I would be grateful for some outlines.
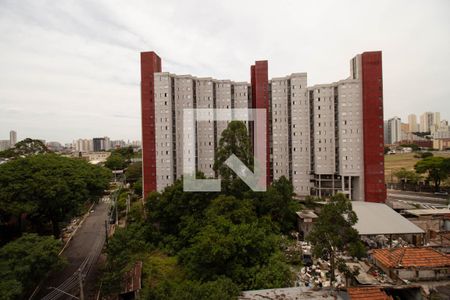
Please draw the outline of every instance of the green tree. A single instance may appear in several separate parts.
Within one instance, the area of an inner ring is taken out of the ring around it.
[[[398,170],[392,174],[402,183],[402,189],[405,189],[405,184],[408,182],[413,184],[417,184],[421,178],[419,174],[418,174],[414,171],[407,170],[404,168],[400,168],[402,169]]]
[[[25,234],[16,240],[5,245],[0,250],[0,299],[18,299],[23,297],[28,292],[50,271],[61,266],[64,262],[58,255],[61,246],[61,242],[49,236],[39,236],[35,234]]]
[[[186,280],[188,281],[177,282],[170,280],[165,281],[150,292],[149,299],[162,300],[170,300],[174,299],[181,300],[229,300],[236,299],[239,294],[239,287],[226,277],[221,277],[216,280],[203,283],[198,281]]]
[[[428,179],[434,182],[435,191],[440,191],[441,182],[449,177],[450,173],[450,158],[436,157],[432,156],[423,159],[416,163],[415,167],[414,167],[417,173],[421,174],[428,173]]]
[[[289,286],[291,275],[288,267],[280,253],[280,241],[273,225],[269,218],[257,217],[251,200],[239,199],[232,196],[221,195],[212,201],[205,213],[205,222],[201,228],[191,239],[191,244],[180,252],[180,259],[192,279],[199,280],[214,280],[222,276],[230,278],[242,288],[247,289],[252,289],[277,286]]]
[[[307,236],[307,240],[312,244],[314,257],[329,257],[331,266],[331,270],[330,282],[335,281],[335,273],[336,263],[335,265],[336,253],[339,251],[349,251],[351,255],[356,256],[360,255],[363,247],[358,235],[358,231],[352,227],[357,221],[356,213],[352,209],[351,201],[346,198],[343,194],[337,194],[331,198],[331,201],[322,208],[318,219],[309,235]],[[352,253],[355,249],[359,251],[356,253]]]
[[[32,138],[27,138],[15,144],[15,146],[9,149],[0,152],[0,158],[15,158],[32,155],[45,153],[49,153],[51,152],[41,140],[31,139]]]
[[[272,221],[279,225],[281,232],[287,233],[295,228],[297,219],[296,213],[300,208],[299,203],[292,198],[294,194],[292,185],[286,177],[282,176],[282,177],[274,181],[270,187],[268,188],[266,193],[255,193],[255,200],[258,213],[260,216],[267,215],[271,217]]]
[[[142,195],[142,178],[139,179],[135,182],[134,182],[132,186],[133,190],[136,195]]]
[[[134,153],[133,147],[129,146],[130,147],[126,147],[115,149],[112,152],[112,154],[116,154],[121,155],[124,159],[128,161],[131,160],[132,157],[133,159]]]
[[[132,183],[136,182],[140,179],[142,178],[142,163],[140,162],[135,162],[137,163],[133,163],[128,166],[125,172],[127,182],[131,182]]]
[[[434,156],[432,152],[421,152],[420,154],[420,158],[424,159],[425,158]]]
[[[107,260],[102,279],[103,284],[102,287],[103,291],[107,294],[120,292],[122,285],[121,285],[125,272],[128,271],[138,258],[143,256],[142,252],[151,251],[155,248],[146,241],[146,228],[136,223],[137,224],[132,224],[125,228],[119,228],[116,230],[114,235],[108,242],[106,250],[107,256]]]
[[[258,282],[257,286],[253,283],[255,275],[260,273],[262,269],[268,265],[272,256],[279,252],[279,241],[277,235],[274,234],[271,227],[262,220],[257,222],[236,224],[225,218],[219,217],[214,223],[207,225],[194,237],[192,246],[187,248],[181,252],[180,256],[181,262],[185,265],[189,275],[194,279],[203,280],[213,280],[220,276],[225,276],[231,279],[243,288],[262,288],[271,285],[272,281],[284,281],[285,283],[289,280],[290,276],[289,272],[281,274],[277,272],[273,272],[275,268],[267,268],[265,272],[270,272],[271,276],[265,276],[267,280]]]
[[[24,213],[40,233],[43,231],[47,223],[51,222],[53,234],[59,238],[60,230],[59,223],[80,212],[83,205],[89,201],[97,200],[108,186],[110,175],[106,169],[92,165],[83,160],[67,158],[54,154],[39,154],[23,158],[19,158],[0,165],[0,220],[7,220],[12,217],[16,217],[20,221]]]
[[[219,145],[215,156],[214,169],[221,177],[223,181],[223,186],[225,190],[232,188],[233,184],[236,190],[242,189],[244,183],[240,180],[236,183],[232,183],[233,180],[238,179],[236,175],[229,167],[225,165],[225,161],[233,154],[237,156],[249,169],[253,170],[253,157],[251,149],[250,139],[245,124],[241,121],[231,121],[223,132],[219,141]]]
[[[218,193],[194,192],[183,192],[183,184],[181,180],[177,180],[173,185],[166,188],[162,194],[155,192],[149,194],[146,200],[147,221],[153,232],[154,243],[160,243],[166,252],[173,255],[191,243],[191,239],[200,229],[204,224],[204,214],[206,209],[211,201]],[[198,174],[196,178],[204,178],[203,174]]]
[[[105,163],[105,167],[109,168],[111,170],[122,170],[126,167],[126,163],[125,158],[121,155],[116,153],[112,153],[107,159]]]

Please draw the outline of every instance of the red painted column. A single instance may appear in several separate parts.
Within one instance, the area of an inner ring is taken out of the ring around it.
[[[156,191],[156,156],[155,133],[155,112],[154,89],[154,72],[161,72],[161,59],[155,52],[151,51],[152,52],[141,52],[141,109],[142,131],[142,168],[143,176],[142,180],[143,186],[143,195],[144,199],[151,191]]]
[[[361,55],[362,77],[363,115],[364,166],[365,201],[370,202],[380,202],[384,203],[386,200],[386,191],[384,173],[384,141],[383,118],[383,93],[382,70],[382,54],[380,50],[373,52],[365,52]]]
[[[270,148],[269,129],[268,125],[269,119],[269,111],[268,70],[268,61],[256,61],[254,65],[251,66],[251,75],[252,97],[252,108],[266,108],[266,124],[260,125],[255,124],[255,126],[265,126],[266,132],[266,181],[267,185],[270,185],[272,177],[270,173]]]

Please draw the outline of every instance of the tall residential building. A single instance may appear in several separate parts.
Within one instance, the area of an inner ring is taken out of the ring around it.
[[[267,184],[285,175],[291,181],[298,196],[316,195],[327,196],[339,192],[346,193],[350,199],[384,203],[386,196],[384,181],[382,65],[381,51],[360,53],[350,61],[350,77],[330,84],[323,84],[307,87],[307,73],[294,73],[287,76],[268,79],[268,61],[256,61],[250,69],[251,83],[173,74],[161,71],[161,60],[155,52],[141,52],[141,84],[143,167],[144,195],[156,190],[160,191],[182,176],[183,172],[183,143],[183,108],[263,108],[267,110],[267,126],[263,128],[267,136]],[[196,158],[196,169],[209,177],[217,177],[213,169],[214,158],[222,132],[227,126],[227,121],[209,122],[202,121],[195,124]],[[251,122],[245,122],[251,136],[255,123]]]
[[[17,142],[17,132],[13,130],[11,130],[10,133],[10,137],[9,144],[10,142],[10,147],[14,147]]]
[[[93,150],[94,152],[107,151],[111,149],[111,142],[109,137],[103,137],[99,138],[93,138]]]
[[[420,132],[430,132],[432,133],[436,131],[440,126],[440,112],[434,112],[436,113],[430,112],[424,112],[420,117]]]
[[[73,141],[73,145],[74,149],[78,152],[92,152],[94,147],[93,146],[93,140],[91,139],[79,139]]]
[[[8,140],[0,140],[0,151],[2,151],[6,150],[10,148],[10,141]]]
[[[396,117],[389,119],[386,124],[387,126],[386,132],[387,134],[387,138],[385,135],[385,139],[387,142],[387,144],[394,144],[402,140],[401,119],[397,117]]]
[[[411,114],[409,115],[408,116],[408,124],[409,132],[419,132],[419,127],[417,121],[417,116],[415,114]]]

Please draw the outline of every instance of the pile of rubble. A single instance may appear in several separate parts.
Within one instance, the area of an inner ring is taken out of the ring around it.
[[[366,244],[370,249],[377,249],[390,247],[395,248],[400,247],[404,247],[413,246],[400,237],[397,239],[392,239],[392,241],[388,240],[390,239],[384,235],[378,235],[372,238],[366,236],[362,236],[361,238],[362,242]]]
[[[303,267],[301,268],[300,273],[297,274],[297,285],[302,286],[314,288],[330,287],[330,263],[324,260],[318,259],[316,263],[311,266]],[[345,287],[345,280],[343,275],[341,275],[336,269],[336,275],[335,282],[333,282],[333,287]]]

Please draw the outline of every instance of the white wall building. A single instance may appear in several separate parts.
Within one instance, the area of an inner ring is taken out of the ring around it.
[[[17,132],[13,130],[11,130],[10,133],[10,147],[16,146],[15,145],[17,142]]]
[[[408,116],[408,126],[409,132],[419,132],[419,125],[417,121],[417,116],[415,114],[411,114],[409,115]]]
[[[367,52],[354,58],[350,62],[351,69],[350,76],[346,79],[332,83],[307,86],[307,73],[295,73],[282,77],[277,77],[265,82],[261,78],[261,74],[252,73],[252,83],[196,77],[189,75],[177,75],[166,72],[153,72],[154,102],[154,129],[155,158],[146,158],[150,166],[154,159],[156,166],[156,190],[161,191],[183,175],[183,157],[192,157],[195,161],[196,170],[213,179],[218,177],[213,168],[215,156],[222,132],[228,126],[228,121],[198,121],[194,124],[196,153],[187,153],[183,146],[183,110],[187,108],[210,108],[227,109],[252,107],[253,101],[267,98],[251,95],[261,92],[268,91],[268,138],[270,180],[276,180],[285,175],[292,183],[296,194],[301,197],[310,195],[327,196],[340,192],[347,194],[350,199],[380,202],[385,201],[383,150],[383,131],[382,118],[383,114],[382,93],[381,52]],[[395,118],[391,122],[396,128],[390,132],[395,142],[401,140],[401,123],[399,118]],[[252,72],[259,72],[252,66]],[[146,94],[142,101],[148,101]]]
[[[399,117],[395,117],[390,119],[387,121],[387,144],[394,144],[402,140],[401,124],[401,120]]]
[[[77,152],[92,152],[94,147],[93,146],[93,140],[91,139],[78,139],[73,141],[73,146]]]

